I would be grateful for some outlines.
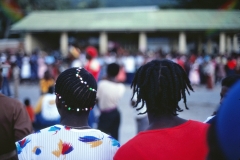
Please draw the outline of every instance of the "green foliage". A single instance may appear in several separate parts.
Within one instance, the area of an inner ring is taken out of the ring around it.
[[[71,4],[69,0],[17,0],[18,2],[18,3],[24,12],[24,13],[28,13],[35,10],[63,10],[70,9],[72,8]]]

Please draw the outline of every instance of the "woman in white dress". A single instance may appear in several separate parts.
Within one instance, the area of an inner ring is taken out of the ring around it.
[[[30,79],[31,75],[31,70],[30,61],[30,57],[26,54],[24,54],[24,58],[23,56],[22,60],[21,75],[21,79],[24,80],[26,80]]]

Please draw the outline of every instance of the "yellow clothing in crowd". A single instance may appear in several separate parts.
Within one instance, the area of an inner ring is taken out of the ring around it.
[[[40,89],[42,94],[44,94],[48,92],[49,87],[54,85],[55,84],[55,80],[53,79],[45,80],[47,79],[41,79],[40,82]]]

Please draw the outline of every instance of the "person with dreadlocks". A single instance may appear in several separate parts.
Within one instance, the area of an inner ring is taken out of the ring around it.
[[[62,72],[57,78],[55,87],[56,101],[56,105],[61,118],[60,124],[58,124],[48,127],[26,137],[15,143],[17,150],[19,160],[26,159],[24,160],[35,159],[50,160],[58,158],[64,159],[105,160],[112,160],[114,155],[120,146],[118,141],[107,134],[96,129],[91,128],[88,123],[88,118],[89,114],[96,102],[96,97],[97,83],[93,76],[83,68],[71,68]]]
[[[117,152],[114,157],[115,160],[128,160],[139,159],[143,160],[168,159],[202,160],[206,158],[208,153],[207,138],[207,132],[209,125],[192,120],[186,120],[179,117],[177,113],[182,111],[178,104],[181,99],[184,101],[186,109],[188,109],[186,103],[186,90],[189,94],[189,90],[194,91],[186,74],[181,66],[171,61],[165,59],[163,60],[154,60],[140,67],[135,74],[131,87],[133,88],[133,97],[136,93],[137,97],[136,106],[142,102],[142,106],[136,110],[140,110],[146,103],[146,111],[148,114],[149,122],[149,126],[147,130],[139,133],[133,138],[123,145]]]

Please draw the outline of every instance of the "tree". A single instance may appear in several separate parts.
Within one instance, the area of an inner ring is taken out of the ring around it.
[[[39,10],[60,10],[71,9],[71,1],[67,0],[50,0],[52,1],[46,0],[17,0],[19,5],[23,9],[25,13],[28,13],[32,11]]]

